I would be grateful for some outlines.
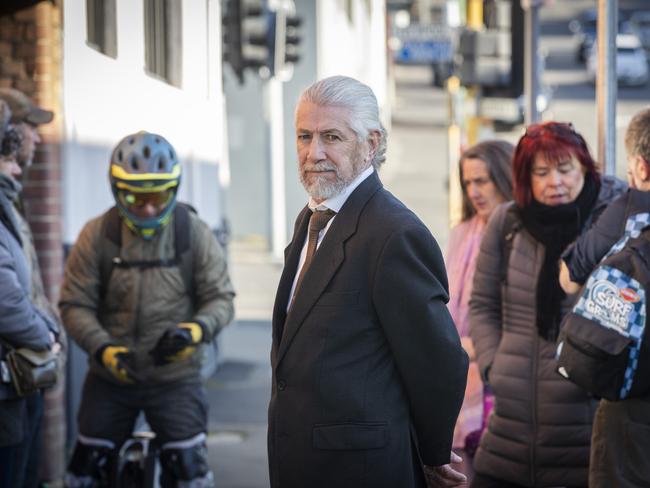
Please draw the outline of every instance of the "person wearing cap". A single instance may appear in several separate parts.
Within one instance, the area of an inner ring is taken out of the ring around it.
[[[17,179],[22,172],[16,158],[22,142],[19,131],[9,123],[10,111],[7,103],[0,99],[0,291],[0,400],[0,488],[37,487],[39,433],[43,414],[43,402],[42,393],[38,392],[25,396],[19,396],[11,383],[11,378],[6,361],[6,355],[10,348],[25,348],[40,351],[56,347],[55,339],[59,329],[55,316],[40,308],[35,300],[30,275],[34,273],[25,250],[31,243],[22,231],[22,218],[13,205],[20,194],[21,186]]]
[[[32,162],[34,155],[36,146],[41,140],[37,130],[37,126],[51,122],[54,116],[53,112],[39,107],[32,102],[25,94],[18,90],[11,88],[0,88],[0,99],[7,103],[12,114],[11,122],[21,135],[23,141],[17,155],[18,163],[24,167],[29,166]]]
[[[214,477],[208,465],[206,440],[208,408],[204,386],[200,375],[203,349],[232,318],[234,293],[229,277],[224,253],[211,230],[189,207],[175,202],[181,176],[181,167],[175,150],[163,136],[146,132],[140,132],[125,137],[113,150],[110,163],[109,177],[116,206],[84,226],[68,258],[61,294],[60,308],[64,325],[71,337],[88,353],[89,371],[84,384],[79,414],[79,434],[66,477],[67,487],[94,486],[90,480],[105,480],[114,470],[120,447],[130,438],[138,413],[143,412],[160,448],[161,486],[214,487]]]
[[[51,122],[54,116],[53,112],[39,107],[21,91],[11,88],[0,88],[0,101],[6,104],[10,111],[10,129],[16,132],[20,142],[13,155],[14,163],[9,176],[3,182],[3,188],[12,203],[11,207],[21,238],[23,249],[27,258],[31,284],[32,301],[50,316],[59,323],[58,311],[50,302],[46,295],[32,233],[29,225],[22,212],[22,186],[21,182],[27,168],[32,164],[36,147],[41,141],[37,130],[37,126]],[[38,452],[33,452],[30,462],[30,477],[29,486],[33,486],[39,473],[38,461],[39,457]],[[59,375],[62,382],[64,373],[65,334],[60,333],[56,339],[61,345],[61,366]],[[49,446],[44,446],[46,450],[43,454],[44,459],[48,457],[47,450]],[[55,391],[54,396],[61,394]],[[38,406],[39,410],[44,407]]]

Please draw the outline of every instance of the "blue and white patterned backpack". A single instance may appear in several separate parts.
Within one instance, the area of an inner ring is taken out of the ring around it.
[[[559,373],[591,394],[610,400],[617,400],[644,395],[650,391],[650,337],[646,320],[647,294],[650,290],[650,213],[638,213],[628,218],[624,236],[613,246],[600,263],[592,272],[581,291],[580,297],[573,309],[564,319],[561,326],[556,355]]]

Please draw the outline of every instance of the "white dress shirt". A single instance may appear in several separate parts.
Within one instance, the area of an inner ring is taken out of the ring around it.
[[[375,171],[372,165],[354,179],[341,193],[318,204],[310,198],[308,205],[312,212],[317,211],[323,211],[329,209],[337,213],[339,212],[348,198],[357,187],[368,177]],[[298,267],[296,271],[287,305],[287,312],[292,301],[297,281],[306,258],[308,239],[308,231],[300,255]],[[323,239],[336,217],[336,214],[327,224],[324,229],[319,232],[316,250],[319,247]]]

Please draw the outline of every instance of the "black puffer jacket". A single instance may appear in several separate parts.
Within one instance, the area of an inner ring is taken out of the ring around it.
[[[477,473],[529,487],[587,486],[591,428],[596,402],[580,389],[557,374],[555,366],[555,344],[540,337],[536,325],[536,294],[537,278],[544,260],[544,246],[523,229],[516,233],[513,240],[506,282],[502,284],[503,238],[504,219],[511,204],[500,205],[488,223],[477,262],[470,308],[470,327],[480,369],[485,378],[485,373],[496,397],[494,409],[474,460],[474,466]],[[623,191],[624,184],[604,177],[598,199],[591,216],[598,215],[605,205]],[[569,295],[562,303],[563,314],[569,311],[575,297]]]

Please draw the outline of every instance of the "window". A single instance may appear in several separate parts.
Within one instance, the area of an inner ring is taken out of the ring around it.
[[[86,0],[87,40],[87,44],[98,51],[113,58],[117,57],[116,20],[116,7],[115,0]]]
[[[181,0],[144,0],[145,48],[145,67],[149,73],[175,86],[181,86],[182,51]]]

